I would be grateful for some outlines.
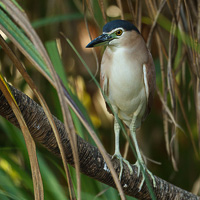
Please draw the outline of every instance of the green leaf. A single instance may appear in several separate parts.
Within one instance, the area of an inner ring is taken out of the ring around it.
[[[47,49],[49,56],[56,71],[59,76],[67,89],[68,90],[69,90],[68,83],[64,69],[62,62],[60,58],[60,57],[57,46],[56,41],[48,41],[45,45]]]
[[[40,66],[43,71],[45,71],[48,76],[51,77],[50,73],[44,62],[44,61],[38,52],[33,44],[24,34],[21,29],[18,28],[4,12],[0,9],[0,23],[9,33],[15,39],[26,52],[26,53],[30,55],[33,60]],[[0,5],[1,7],[1,3]]]
[[[82,19],[83,17],[84,16],[80,13],[71,13],[73,14],[62,15],[58,15],[50,17],[46,17],[33,22],[32,25],[34,28],[38,28],[42,27],[56,23],[62,22],[65,21],[69,21],[73,20]]]

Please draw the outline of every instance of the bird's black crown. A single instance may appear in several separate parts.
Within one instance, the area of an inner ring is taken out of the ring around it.
[[[133,30],[139,33],[140,34],[139,30],[131,23],[129,21],[123,20],[114,20],[112,21],[111,21],[104,25],[103,30],[103,32],[109,32],[114,29],[122,27],[120,28],[122,28],[127,31],[129,31]]]

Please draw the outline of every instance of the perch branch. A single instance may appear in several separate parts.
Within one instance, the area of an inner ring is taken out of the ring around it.
[[[52,153],[59,157],[60,157],[60,152],[50,125],[46,116],[41,106],[27,96],[23,93],[12,86],[10,86],[12,92],[17,102],[25,120],[34,140],[41,144]],[[97,180],[114,188],[116,187],[111,174],[102,156],[97,147],[93,146],[87,142],[77,135],[77,142],[80,167],[81,172]],[[163,199],[173,200],[177,199],[182,200],[196,200],[200,199],[199,197],[191,193],[173,185],[160,178],[155,176],[157,187],[153,188],[155,195],[157,199]],[[142,188],[139,192],[139,186],[143,176],[137,177],[137,167],[132,165],[134,174],[130,176],[129,170],[125,164],[121,184],[125,194],[135,197],[139,199],[144,199],[146,200],[151,199],[149,191],[145,183]],[[63,123],[59,121],[56,117],[54,117],[55,123],[59,132],[64,148],[67,162],[73,166],[74,164],[72,151],[68,137],[65,133],[65,129]],[[0,115],[5,118],[17,127],[19,128],[19,125],[15,116],[7,101],[4,96],[0,90]],[[112,163],[117,173],[119,174],[120,168],[120,164],[118,160],[113,160]]]

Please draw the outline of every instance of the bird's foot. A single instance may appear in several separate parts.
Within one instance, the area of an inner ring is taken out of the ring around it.
[[[139,186],[139,192],[141,190],[145,179],[145,174],[143,173],[148,173],[150,176],[153,182],[153,187],[156,187],[156,183],[154,175],[149,171],[143,161],[140,163],[138,161],[133,165],[137,166],[138,170],[137,172],[137,176],[138,178],[141,170],[141,166],[143,169],[142,176],[142,180]]]
[[[121,181],[122,174],[123,170],[123,162],[127,165],[130,171],[130,174],[133,174],[133,170],[130,164],[126,159],[122,157],[120,153],[119,154],[115,153],[112,157],[112,159],[117,158],[120,162],[120,167],[119,180]]]

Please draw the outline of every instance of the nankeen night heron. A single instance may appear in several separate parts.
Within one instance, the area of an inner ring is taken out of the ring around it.
[[[101,63],[100,84],[104,94],[105,94],[114,112],[129,128],[132,139],[134,143],[137,155],[137,161],[135,164],[138,168],[138,177],[142,166],[143,171],[148,173],[152,178],[154,187],[156,187],[155,179],[151,172],[147,169],[140,152],[136,137],[136,129],[140,127],[142,122],[149,113],[152,105],[154,92],[156,85],[155,66],[151,54],[146,45],[144,40],[139,31],[132,23],[124,20],[115,20],[106,24],[103,28],[103,34],[98,37],[89,43],[86,48],[104,45],[106,46]],[[120,170],[119,179],[121,179],[123,168],[123,162],[126,163],[130,170],[130,173],[133,173],[132,167],[127,160],[122,157],[119,148],[119,142],[120,126],[116,116],[114,121],[115,143],[115,152],[112,158],[116,158],[120,160]],[[142,173],[143,177],[139,187],[141,190],[144,180],[144,173]]]

